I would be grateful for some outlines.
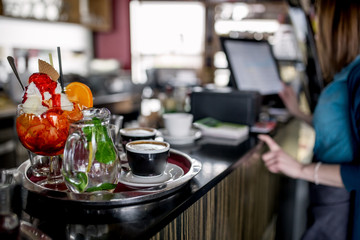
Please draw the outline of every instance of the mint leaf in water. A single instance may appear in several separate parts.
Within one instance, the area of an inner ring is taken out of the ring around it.
[[[88,184],[88,177],[86,173],[82,172],[77,172],[75,177],[74,178],[70,178],[67,174],[63,174],[66,181],[74,187],[80,192],[83,192],[87,186]]]
[[[95,157],[98,162],[106,164],[112,163],[116,158],[116,153],[111,139],[108,135],[107,128],[101,124],[101,120],[95,117],[94,116],[91,123],[95,126],[88,127],[84,127],[83,130],[84,133],[88,142],[91,142],[92,136],[92,134],[95,134],[95,139],[97,147],[97,150],[95,154]]]
[[[98,186],[92,187],[91,187],[86,190],[86,192],[91,192],[105,190],[110,190],[116,188],[117,184],[108,183],[104,183]]]
[[[108,164],[112,162],[116,159],[116,153],[114,147],[112,146],[112,142],[110,138],[109,139],[110,141],[101,142],[97,142],[97,150],[95,156],[96,160],[101,163]]]
[[[83,131],[88,142],[90,142],[92,138],[92,135],[93,133],[97,135],[100,130],[101,132],[101,128],[105,128],[106,129],[105,127],[101,125],[101,120],[95,117],[91,120],[90,124],[92,124],[95,126],[88,126],[83,128]]]
[[[91,141],[92,131],[92,127],[85,127],[82,129],[85,136],[87,142],[90,142]]]

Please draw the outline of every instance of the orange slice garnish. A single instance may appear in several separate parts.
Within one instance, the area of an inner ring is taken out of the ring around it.
[[[86,107],[89,108],[93,107],[93,96],[90,88],[86,85],[82,83],[78,82],[72,82],[66,86],[65,92],[68,98],[71,102],[74,102]]]

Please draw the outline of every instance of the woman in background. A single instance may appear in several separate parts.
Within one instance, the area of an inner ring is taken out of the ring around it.
[[[282,150],[272,138],[266,135],[259,135],[259,139],[265,142],[271,150],[262,156],[266,166],[272,173],[282,173],[290,177],[309,181],[315,183],[310,185],[310,196],[309,221],[308,228],[304,234],[302,239],[334,239],[338,240],[345,239],[360,239],[360,167],[354,164],[359,158],[360,140],[360,54],[360,2],[348,0],[319,0],[316,4],[316,11],[318,27],[317,40],[317,46],[324,77],[327,82],[327,86],[321,94],[313,116],[307,115],[300,111],[298,103],[294,93],[289,87],[285,87],[280,96],[291,114],[313,125],[316,134],[313,163],[304,165],[295,160]]]

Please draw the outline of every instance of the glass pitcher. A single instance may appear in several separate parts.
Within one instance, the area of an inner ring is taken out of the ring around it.
[[[105,190],[113,190],[116,186],[120,168],[120,163],[117,151],[115,147],[109,131],[109,121],[111,114],[109,110],[105,108],[93,108],[91,109],[83,110],[83,119],[70,125],[69,136],[66,142],[64,151],[62,173],[67,187],[73,192],[79,193],[84,192],[91,192]]]

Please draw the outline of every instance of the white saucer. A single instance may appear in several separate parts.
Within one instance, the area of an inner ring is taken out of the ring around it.
[[[140,187],[148,187],[160,185],[173,181],[183,176],[184,174],[183,169],[178,166],[174,164],[168,163],[166,167],[165,171],[162,175],[153,177],[143,177],[135,175],[130,171],[128,172],[122,172],[119,179],[119,182],[129,186]]]
[[[190,133],[188,136],[178,137],[171,136],[166,129],[159,129],[159,131],[162,135],[165,141],[166,141],[171,144],[178,145],[184,145],[193,143],[193,142],[201,137],[201,131],[196,129],[192,129],[191,128]]]

